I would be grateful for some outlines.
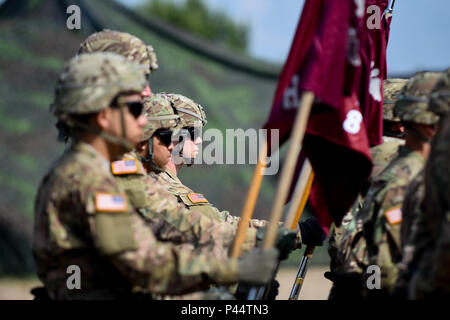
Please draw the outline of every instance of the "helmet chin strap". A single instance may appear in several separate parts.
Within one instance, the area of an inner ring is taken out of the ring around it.
[[[161,168],[155,163],[154,158],[154,152],[153,137],[150,137],[147,141],[147,156],[143,156],[139,154],[138,155],[139,160],[143,163],[149,165],[153,172],[161,172],[165,170]]]

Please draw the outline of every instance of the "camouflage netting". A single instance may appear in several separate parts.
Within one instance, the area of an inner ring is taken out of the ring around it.
[[[159,68],[149,76],[152,92],[169,92],[182,94],[193,99],[204,107],[208,118],[206,129],[217,128],[224,132],[226,128],[260,128],[268,113],[276,83],[276,72],[268,72],[267,66],[246,57],[242,58],[244,67],[239,69],[240,58],[231,53],[223,54],[215,60],[206,56],[213,54],[197,52],[195,38],[191,48],[187,44],[181,45],[131,18],[123,8],[117,7],[110,1],[77,1],[82,10],[81,31],[71,31],[66,28],[66,8],[72,1],[42,0],[38,1],[14,0],[5,2],[0,8],[0,187],[0,275],[31,273],[34,269],[31,254],[31,241],[34,198],[39,181],[55,157],[63,151],[63,145],[57,142],[57,132],[54,119],[49,112],[58,73],[65,62],[77,53],[81,42],[94,32],[105,28],[128,32],[141,38],[145,43],[153,46],[158,58]],[[204,165],[187,168],[181,172],[181,179],[198,192],[202,192],[218,207],[239,215],[253,171],[251,165],[224,165],[208,166]],[[254,217],[267,217],[274,189],[273,176],[262,190]],[[230,58],[230,64],[217,61]],[[243,70],[246,66],[251,66],[250,70]],[[197,177],[208,177],[204,181]]]

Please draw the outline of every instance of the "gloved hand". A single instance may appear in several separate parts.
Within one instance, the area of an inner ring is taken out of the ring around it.
[[[278,260],[279,253],[277,249],[273,248],[267,249],[256,248],[251,251],[248,254],[238,261],[238,282],[244,282],[250,284],[267,284],[271,279],[275,270]]]
[[[290,252],[297,248],[298,243],[297,242],[297,232],[284,228],[280,227],[277,232],[275,247],[279,250],[279,261],[285,260],[289,256]],[[257,247],[261,246],[262,241],[264,238],[266,230],[266,227],[262,227],[257,230]]]
[[[279,228],[277,235],[277,238],[275,246],[279,251],[279,260],[282,261],[288,258],[289,254],[297,247],[297,243],[296,239],[297,233],[294,231],[287,229],[283,228]]]
[[[310,218],[305,221],[299,223],[300,232],[301,232],[302,243],[308,246],[322,246],[326,236],[322,229],[320,225],[315,218]]]

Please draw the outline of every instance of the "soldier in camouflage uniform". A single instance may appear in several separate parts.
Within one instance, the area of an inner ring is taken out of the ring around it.
[[[409,186],[408,191],[403,204],[404,214],[401,233],[401,237],[403,248],[403,255],[401,263],[399,265],[399,276],[395,288],[395,297],[408,298],[408,287],[413,274],[423,257],[427,255],[435,239],[433,229],[435,225],[435,221],[430,218],[430,213],[425,208],[425,182],[425,170],[422,170]],[[437,84],[430,96],[430,100],[429,109],[440,116],[443,120],[448,114],[450,106],[450,96],[448,93],[450,89],[450,69],[447,69]]]
[[[350,274],[354,273],[358,274],[363,273],[359,263],[363,258],[365,254],[365,242],[361,235],[356,236],[362,229],[362,225],[356,221],[355,215],[363,203],[363,198],[359,196],[352,209],[344,216],[340,227],[334,227],[330,237],[328,250],[330,257],[330,270],[341,274],[345,273]],[[399,146],[404,144],[404,140],[400,138],[404,134],[404,129],[399,118],[394,116],[393,109],[395,103],[401,90],[405,86],[407,79],[386,79],[383,84],[383,144],[371,148],[373,167],[371,174],[371,178],[376,176],[396,157]],[[330,293],[329,299],[339,298],[340,295],[339,290],[334,283]],[[343,283],[344,289],[343,295],[348,294],[348,281],[352,281],[351,276],[343,278],[347,281]],[[330,280],[339,282],[339,278],[329,273],[325,276],[332,278]],[[356,276],[354,284],[359,287],[359,280]]]
[[[171,140],[172,130],[177,129],[179,118],[166,94],[156,94],[149,98],[144,99],[144,114],[148,121],[144,129],[144,134],[135,151],[125,155],[123,159],[112,163],[112,171],[117,181],[127,193],[132,204],[136,207],[159,240],[180,244],[189,243],[202,252],[206,252],[219,259],[226,259],[237,230],[235,226],[222,221],[216,216],[208,216],[195,208],[189,210],[167,191],[155,177],[146,172],[161,172],[168,162],[173,145]],[[241,250],[244,254],[256,245],[257,237],[257,230],[249,227]],[[189,299],[202,298],[207,294],[209,298],[213,296],[211,292],[203,293],[199,295],[188,295]],[[282,239],[291,238],[290,252],[298,241],[291,241],[294,234],[289,233]],[[222,292],[215,290],[219,293],[222,299]],[[281,231],[280,237],[285,232]],[[288,252],[283,254],[287,256]]]
[[[142,109],[140,93],[146,85],[144,75],[136,65],[113,53],[95,53],[80,55],[70,60],[64,67],[57,82],[52,110],[57,118],[71,128],[72,146],[55,163],[40,185],[35,204],[35,221],[33,250],[39,277],[51,299],[104,299],[135,298],[134,292],[166,293],[179,294],[207,287],[212,283],[232,283],[237,281],[268,282],[273,272],[278,253],[275,249],[253,251],[239,261],[235,259],[218,260],[210,256],[196,253],[191,245],[178,245],[158,242],[149,227],[137,212],[111,174],[109,161],[119,158],[126,150],[130,150],[140,140],[146,119],[140,116]],[[80,271],[80,288],[69,287],[67,270],[69,266],[77,266]]]
[[[449,204],[450,186],[449,166],[450,162],[450,118],[448,115],[441,125],[441,129],[433,145],[425,173],[425,194],[422,207],[427,221],[427,225],[431,232],[426,235],[427,239],[421,239],[421,244],[426,244],[420,257],[414,262],[412,278],[409,289],[409,298],[414,299],[427,299],[446,298],[450,297],[450,208]],[[449,92],[447,87],[446,99],[449,104]]]
[[[191,165],[198,151],[197,145],[202,143],[201,134],[201,130],[207,122],[206,115],[202,106],[187,97],[177,94],[164,94],[171,103],[180,117],[180,122],[175,139],[175,151],[166,166],[152,171],[148,173],[154,177],[172,193],[180,203],[184,204],[189,211],[193,210],[198,211],[211,218],[226,222],[237,229],[240,218],[232,215],[227,211],[221,211],[211,204],[203,194],[197,193],[182,183],[177,174],[183,165]],[[301,243],[308,244],[321,245],[323,240],[321,228],[315,219],[310,219],[299,224],[299,228],[296,232],[297,248]],[[257,238],[262,239],[264,230],[262,229],[268,222],[264,220],[251,219],[249,223],[249,230],[255,228],[259,230]],[[281,234],[287,232],[280,229]]]
[[[189,210],[177,201],[156,178],[146,173],[160,170],[167,165],[173,145],[171,139],[172,131],[178,126],[179,118],[175,113],[170,101],[160,94],[156,94],[149,99],[144,99],[144,114],[148,121],[144,129],[144,134],[136,150],[125,155],[123,159],[112,163],[112,171],[117,181],[124,189],[132,202],[148,223],[159,240],[177,243],[190,243],[204,252],[209,252],[219,259],[225,259],[228,255],[228,250],[235,236],[236,228],[219,220],[218,218],[205,215],[197,209]],[[256,229],[249,228],[242,248],[244,253],[256,246]]]
[[[386,297],[391,294],[398,275],[398,265],[402,257],[401,231],[402,215],[408,214],[402,210],[403,200],[409,184],[413,180],[423,167],[429,152],[430,141],[435,134],[439,118],[437,114],[428,109],[428,97],[439,78],[440,74],[431,72],[422,72],[415,75],[402,90],[394,108],[394,115],[400,118],[406,129],[405,145],[399,147],[397,156],[379,175],[373,178],[362,208],[358,213],[356,219],[362,226],[362,232],[367,248],[367,258],[360,264],[363,270],[370,265],[377,265],[381,271],[381,290],[366,290],[367,297]],[[366,284],[362,280],[362,287]]]
[[[220,221],[225,221],[230,224],[237,226],[239,222],[239,217],[233,216],[227,211],[221,211],[211,204],[203,194],[197,193],[182,183],[177,174],[180,169],[185,165],[191,166],[198,150],[198,145],[202,143],[201,134],[202,129],[207,122],[205,113],[203,107],[192,100],[179,94],[166,94],[165,96],[170,100],[180,118],[178,134],[174,135],[175,139],[173,157],[169,161],[168,165],[159,170],[154,170],[149,174],[156,178],[163,185],[182,203],[190,210],[198,210],[207,216]],[[250,227],[259,228],[265,226],[267,222],[262,220],[252,219],[250,222]],[[180,138],[178,142],[176,138]]]
[[[135,36],[128,33],[105,29],[105,30],[95,33],[91,35],[81,43],[78,54],[98,52],[112,52],[121,55],[127,59],[139,65],[139,67],[147,78],[154,71],[158,68],[157,57],[152,45],[147,45],[140,39]],[[152,93],[149,85],[147,84],[141,94],[144,97],[149,97]]]

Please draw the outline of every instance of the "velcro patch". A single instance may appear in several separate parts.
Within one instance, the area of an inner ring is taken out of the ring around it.
[[[401,206],[397,206],[385,211],[385,216],[390,225],[401,223],[399,222],[402,222],[402,213]]]
[[[131,174],[139,172],[138,171],[138,167],[137,160],[135,159],[129,158],[131,159],[124,159],[117,161],[115,161],[111,163],[112,173],[115,175]]]
[[[97,212],[127,212],[128,208],[127,198],[126,195],[118,193],[119,194],[107,193],[99,193],[101,192],[95,194],[95,207]]]
[[[190,199],[192,203],[209,203],[207,199],[200,193],[189,193],[191,194],[187,194],[188,198]]]

